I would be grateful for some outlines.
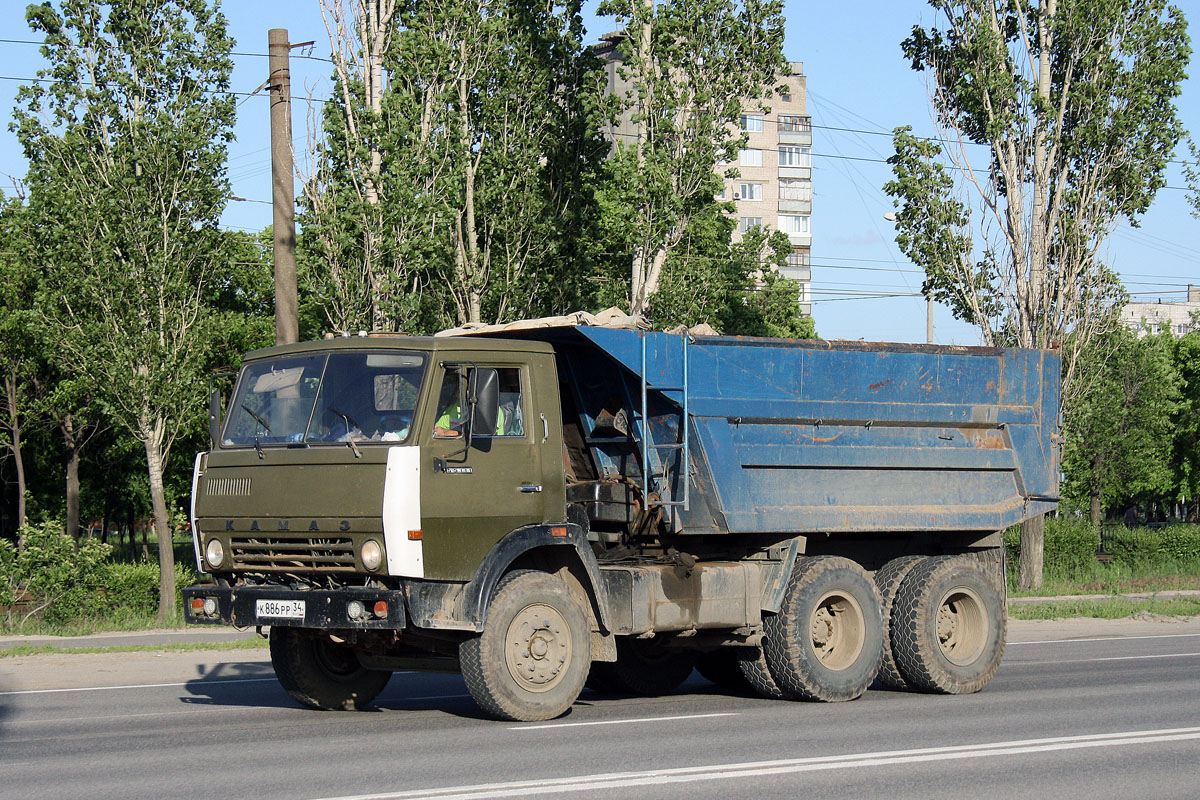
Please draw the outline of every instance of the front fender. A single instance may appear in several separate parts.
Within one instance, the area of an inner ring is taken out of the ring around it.
[[[583,588],[590,590],[599,623],[604,632],[610,631],[608,596],[596,558],[581,526],[569,523],[528,525],[515,529],[500,540],[488,553],[475,576],[465,587],[460,601],[462,618],[473,625],[476,630],[482,630],[488,612],[488,602],[500,580],[518,558],[529,551],[546,546],[571,547],[591,585]]]

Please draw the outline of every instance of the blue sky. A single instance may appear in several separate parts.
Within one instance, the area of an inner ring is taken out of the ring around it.
[[[925,301],[918,294],[923,275],[895,247],[892,224],[882,218],[893,206],[881,188],[892,176],[884,161],[890,154],[890,130],[899,125],[912,125],[918,134],[932,131],[924,77],[910,70],[898,47],[914,24],[929,24],[934,16],[928,5],[917,0],[829,3],[786,1],[786,56],[804,63],[814,127],[813,280],[815,321],[822,337],[916,342],[925,340]],[[1200,285],[1200,221],[1190,216],[1183,191],[1163,189],[1139,228],[1123,226],[1108,243],[1104,254],[1139,300],[1182,300],[1188,283]],[[328,39],[317,0],[242,0],[223,4],[237,43],[233,89],[248,93],[265,80],[267,33],[271,27],[288,28],[291,42],[315,40],[314,57],[328,54]],[[257,231],[271,222],[268,111],[265,95],[241,99],[229,166],[234,195],[246,200],[231,203],[222,221],[228,226]],[[24,23],[25,0],[0,0],[3,39],[0,43],[0,116],[7,122],[20,78],[32,77],[41,63],[36,46],[13,41],[34,39]],[[292,60],[293,96],[327,97],[329,64],[319,60]],[[19,146],[5,124],[0,132],[0,188],[9,193],[12,178],[24,176],[25,166]],[[976,330],[953,319],[945,308],[935,307],[935,336],[937,343],[979,344]],[[1185,126],[1200,136],[1200,81],[1188,80],[1179,104]],[[298,153],[304,152],[308,132],[306,103],[294,105],[293,135]],[[607,20],[594,17],[596,0],[589,0],[585,20],[591,41],[611,29]],[[1200,50],[1200,0],[1177,2],[1193,26],[1193,36]],[[1167,174],[1171,188],[1185,185],[1177,164]]]

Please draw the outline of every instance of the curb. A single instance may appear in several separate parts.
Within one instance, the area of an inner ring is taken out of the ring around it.
[[[1200,590],[1172,590],[1170,591],[1144,592],[1113,594],[1098,594],[1028,597],[1009,597],[1007,602],[1009,607],[1077,601],[1100,601],[1120,598],[1133,600],[1156,599],[1175,599],[1189,597],[1200,597]]]

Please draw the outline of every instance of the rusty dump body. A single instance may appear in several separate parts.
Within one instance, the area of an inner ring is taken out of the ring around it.
[[[576,409],[577,428],[567,438],[578,477],[603,482],[631,481],[666,503],[670,528],[678,535],[739,534],[873,534],[898,537],[921,532],[992,533],[1054,508],[1058,491],[1057,429],[1059,356],[1048,351],[970,347],[684,336],[583,327],[527,331],[512,335],[551,341],[557,354],[560,378]],[[642,458],[650,464],[642,476]]]

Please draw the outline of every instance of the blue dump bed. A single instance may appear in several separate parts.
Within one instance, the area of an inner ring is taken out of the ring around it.
[[[590,327],[525,330],[513,336],[551,341],[556,347],[568,418],[578,418],[578,436],[594,466],[594,479],[640,483],[670,511],[671,528],[683,534],[951,531],[996,531],[1052,509],[1058,498],[1059,355],[1050,351],[920,345],[685,336]]]

